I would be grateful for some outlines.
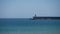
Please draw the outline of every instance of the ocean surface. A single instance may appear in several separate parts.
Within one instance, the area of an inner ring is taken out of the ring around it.
[[[20,18],[22,19],[18,18],[16,19],[12,18],[14,19],[10,18],[12,19],[0,19],[0,34],[60,34],[60,20],[34,20],[26,19]]]

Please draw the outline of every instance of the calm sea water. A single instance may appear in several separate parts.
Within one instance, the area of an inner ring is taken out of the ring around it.
[[[60,20],[35,20],[23,19],[0,19],[0,34],[60,34]]]

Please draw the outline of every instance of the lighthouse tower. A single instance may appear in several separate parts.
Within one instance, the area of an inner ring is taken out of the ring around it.
[[[33,17],[36,17],[36,13],[35,16]]]

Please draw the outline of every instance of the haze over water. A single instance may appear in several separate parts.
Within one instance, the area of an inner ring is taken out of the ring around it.
[[[49,16],[60,17],[60,0],[0,0],[0,34],[60,34],[60,20],[34,20],[24,19],[27,18],[31,18],[36,14],[38,16]]]

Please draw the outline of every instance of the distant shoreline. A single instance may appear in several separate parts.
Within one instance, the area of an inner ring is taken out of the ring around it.
[[[30,18],[0,18],[0,20],[3,19],[22,19],[33,20],[60,20],[60,17],[34,17]]]

